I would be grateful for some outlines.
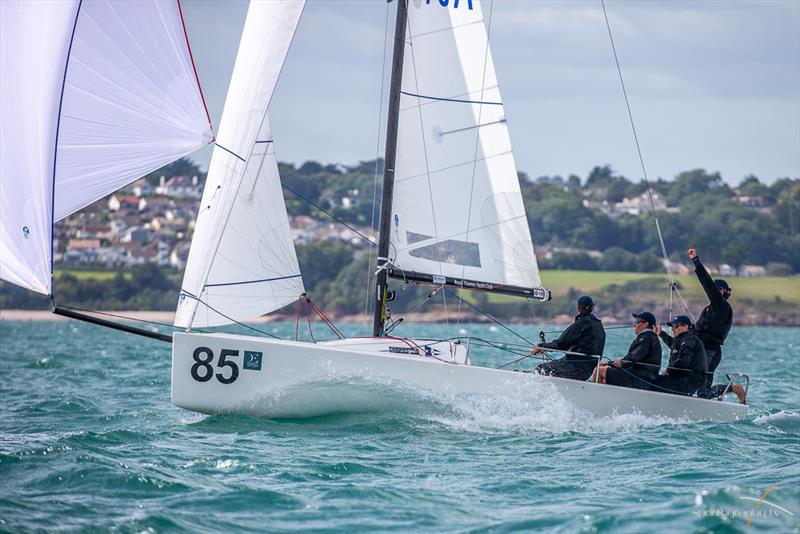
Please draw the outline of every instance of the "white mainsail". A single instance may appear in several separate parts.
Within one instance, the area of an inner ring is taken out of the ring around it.
[[[395,267],[403,270],[531,288],[542,286],[528,226],[503,108],[480,2],[463,0],[444,7],[438,2],[409,1],[395,171],[390,258]]]
[[[138,178],[207,144],[213,137],[191,59],[178,3],[149,0],[134,2],[27,1],[2,0],[0,10],[0,278],[44,294],[52,292],[51,284],[53,223]]]
[[[201,203],[183,281],[174,324],[181,327],[217,326],[267,313],[296,300],[304,291],[291,235],[266,111],[304,6],[304,0],[251,2],[247,15]]]

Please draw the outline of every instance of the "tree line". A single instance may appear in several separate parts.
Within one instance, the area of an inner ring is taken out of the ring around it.
[[[699,248],[705,261],[716,263],[769,265],[775,274],[800,273],[800,179],[781,178],[768,185],[749,175],[737,187],[739,196],[759,197],[767,207],[756,210],[734,201],[737,194],[718,174],[699,169],[681,173],[670,181],[659,179],[650,185],[670,207],[680,208],[678,213],[660,211],[658,215],[669,255],[681,262],[689,245]],[[661,270],[660,251],[652,217],[648,213],[613,218],[592,206],[591,201],[613,203],[645,193],[646,185],[615,174],[609,166],[597,166],[585,178],[548,176],[532,179],[520,172],[520,183],[535,246],[550,246],[570,250],[539,258],[541,268],[654,272]],[[349,224],[377,227],[377,208],[372,199],[380,199],[382,161],[372,160],[351,167],[307,162],[299,166],[281,163],[280,168],[289,215],[305,215],[329,223],[329,217],[314,204]],[[57,301],[63,303],[97,309],[123,309],[174,310],[182,272],[146,265],[104,280],[62,274],[55,285]],[[296,247],[306,289],[326,310],[349,314],[363,312],[370,261],[364,250],[342,242],[320,241]],[[0,308],[48,308],[51,302],[47,298],[0,282]],[[171,176],[183,174],[205,176],[189,160],[181,160],[148,176],[155,183],[160,175]],[[398,292],[397,310],[424,297],[429,289],[421,288]],[[485,305],[490,305],[482,294],[477,298]],[[602,251],[600,256],[582,251]]]

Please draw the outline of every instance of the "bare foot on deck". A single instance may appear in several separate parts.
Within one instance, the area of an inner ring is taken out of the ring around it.
[[[743,386],[736,384],[732,384],[731,391],[736,394],[739,400],[740,404],[746,404],[746,392]]]

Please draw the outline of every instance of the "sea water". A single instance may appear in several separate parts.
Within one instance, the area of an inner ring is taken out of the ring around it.
[[[0,531],[139,532],[423,531],[680,532],[799,532],[800,520],[800,329],[735,327],[726,343],[721,368],[750,374],[750,417],[734,423],[690,422],[628,415],[598,417],[576,410],[557,397],[537,404],[518,391],[495,397],[447,398],[388,389],[387,395],[404,395],[405,407],[300,420],[267,420],[249,417],[211,417],[185,411],[170,404],[170,349],[167,344],[76,322],[5,322],[0,322]],[[496,326],[473,324],[403,325],[397,334],[438,337],[465,336],[523,344],[523,340]],[[493,365],[516,358],[514,353],[473,342],[469,350],[474,364]],[[607,355],[622,355],[633,337],[631,329],[608,331]],[[294,338],[295,323],[274,323],[257,327],[286,338]],[[528,340],[536,339],[538,328],[519,326],[514,330]],[[346,334],[367,334],[365,325],[343,325]]]

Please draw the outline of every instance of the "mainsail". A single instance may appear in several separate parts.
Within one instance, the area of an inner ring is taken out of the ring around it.
[[[522,198],[480,1],[461,1],[444,7],[438,2],[408,2],[408,16],[402,78],[389,257],[396,277],[411,272],[431,274],[431,280],[456,279],[537,289],[541,283]]]
[[[279,177],[273,142],[266,111],[304,6],[304,1],[285,0],[250,4],[201,203],[180,295],[174,325],[184,327],[217,326],[267,313],[296,300],[304,291],[290,230]]]
[[[134,2],[28,1],[3,0],[0,4],[0,250],[0,278],[44,294],[52,292],[52,229],[54,222],[103,197],[130,182],[211,142],[212,136],[208,117],[194,70],[178,2],[147,0]]]

